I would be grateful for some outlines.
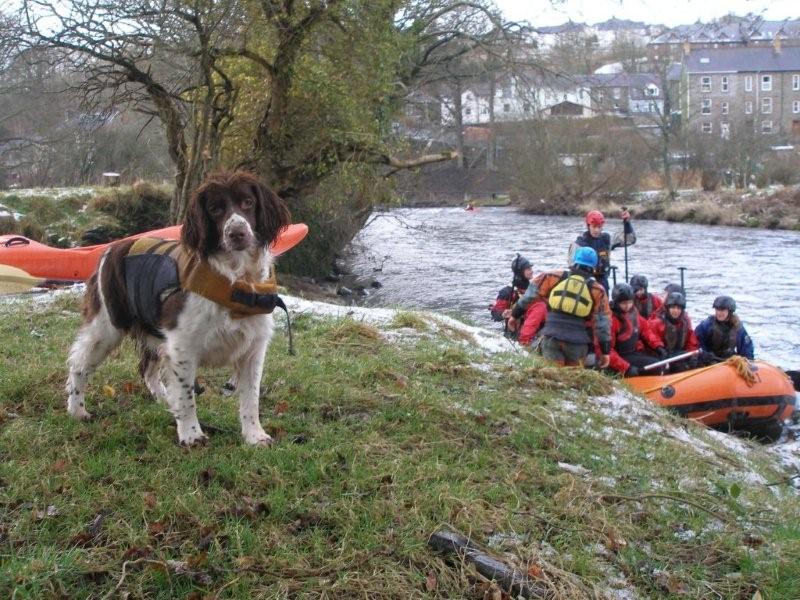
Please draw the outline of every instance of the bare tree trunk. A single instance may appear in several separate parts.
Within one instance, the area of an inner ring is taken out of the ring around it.
[[[465,167],[464,150],[463,114],[462,97],[462,88],[460,79],[456,79],[453,85],[454,111],[454,125],[456,141],[456,151],[458,155],[456,159],[457,163],[457,168],[462,171]]]
[[[493,71],[489,75],[489,104],[488,108],[489,116],[489,135],[487,141],[487,163],[486,161],[487,170],[495,170],[495,153],[496,149],[495,138],[495,105],[496,77]]]

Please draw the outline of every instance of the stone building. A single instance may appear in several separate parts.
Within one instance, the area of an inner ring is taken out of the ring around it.
[[[800,136],[800,47],[782,47],[779,39],[770,47],[711,48],[694,50],[685,58],[682,82],[682,109],[684,121],[693,130],[712,135],[729,136],[732,124],[744,123],[762,134],[775,136],[776,140],[797,140]]]

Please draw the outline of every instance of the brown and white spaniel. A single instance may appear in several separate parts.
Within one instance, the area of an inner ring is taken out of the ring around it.
[[[88,282],[83,308],[84,322],[69,352],[68,411],[71,416],[84,420],[91,417],[85,406],[85,391],[90,375],[128,333],[136,340],[140,355],[139,370],[151,394],[166,404],[176,420],[178,439],[184,445],[203,443],[206,439],[197,418],[194,385],[196,371],[199,366],[233,365],[239,393],[239,416],[244,440],[247,444],[268,446],[273,440],[263,429],[259,419],[259,393],[266,352],[273,332],[272,314],[236,315],[228,308],[180,286],[157,291],[156,322],[145,322],[135,307],[135,297],[143,292],[126,259],[134,242],[126,240],[111,245],[102,258],[96,272]],[[223,275],[229,282],[242,281],[264,282],[270,276],[273,259],[267,247],[290,222],[289,210],[280,198],[249,173],[224,171],[212,174],[195,191],[184,218],[180,250],[201,258],[214,273]]]

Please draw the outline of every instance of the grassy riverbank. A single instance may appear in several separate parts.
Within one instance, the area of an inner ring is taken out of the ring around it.
[[[215,427],[208,446],[190,450],[177,447],[171,416],[148,397],[137,377],[133,349],[127,344],[96,373],[87,402],[96,419],[87,424],[70,421],[64,411],[64,356],[79,323],[78,297],[67,295],[49,304],[0,304],[0,531],[0,596],[21,598],[78,597],[217,598],[495,598],[493,588],[468,565],[436,555],[425,545],[429,535],[442,527],[468,535],[494,555],[537,578],[559,598],[750,598],[793,599],[800,584],[800,507],[797,491],[786,484],[789,474],[766,449],[679,420],[616,387],[612,381],[595,373],[553,369],[516,353],[486,353],[472,329],[429,315],[358,310],[354,319],[320,315],[311,303],[294,304],[298,356],[288,356],[284,335],[277,335],[264,377],[262,421],[279,441],[272,450],[241,446],[234,400],[218,394],[227,372],[204,371],[207,390],[199,399],[200,420]]]

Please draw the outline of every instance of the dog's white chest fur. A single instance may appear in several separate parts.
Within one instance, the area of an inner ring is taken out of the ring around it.
[[[199,360],[198,366],[208,366],[217,367],[238,362],[252,346],[256,339],[264,339],[268,345],[273,333],[273,319],[271,314],[257,315],[236,319],[231,317],[230,311],[198,295],[189,294],[184,308],[179,317],[178,327],[166,333],[166,343],[179,354],[185,354],[184,350],[189,349]]]

